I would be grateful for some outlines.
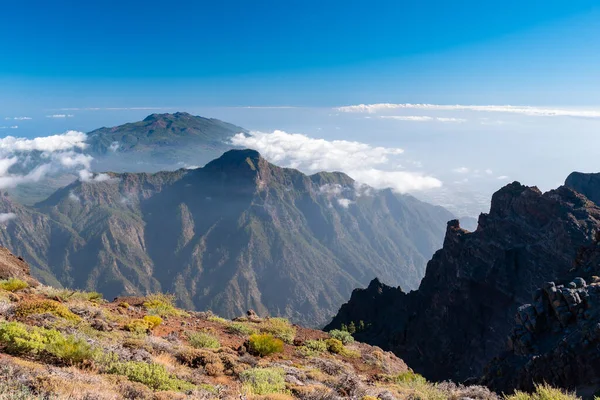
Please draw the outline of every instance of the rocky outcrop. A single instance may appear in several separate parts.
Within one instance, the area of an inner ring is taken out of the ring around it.
[[[13,254],[5,247],[0,247],[0,280],[4,280],[12,278],[16,278],[24,281],[33,286],[39,285],[38,281],[31,277],[29,265],[20,257],[18,257]]]
[[[408,293],[374,282],[366,289],[354,291],[350,300],[326,328],[330,330],[352,322],[366,328],[356,333],[357,338],[395,352],[416,371],[433,380],[452,379],[460,381],[481,376],[485,366],[490,360],[505,350],[506,340],[514,324],[514,316],[520,306],[529,302],[536,288],[549,281],[567,281],[590,273],[590,255],[598,242],[597,233],[600,229],[600,209],[584,196],[566,187],[543,193],[535,187],[528,187],[515,182],[506,186],[493,195],[490,213],[480,215],[476,232],[465,231],[456,220],[448,224],[443,248],[434,254],[427,266],[426,274],[418,290]]]
[[[584,279],[579,277],[566,285],[557,285],[550,281],[534,292],[533,303],[519,307],[516,317],[516,325],[510,336],[507,351],[493,360],[486,369],[483,383],[499,392],[509,392],[515,389],[531,391],[536,383],[548,383],[554,386],[576,390],[581,396],[590,397],[600,390],[600,284],[595,281],[588,285]]]

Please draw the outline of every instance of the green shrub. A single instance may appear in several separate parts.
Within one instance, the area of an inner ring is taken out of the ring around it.
[[[113,361],[107,366],[105,371],[106,373],[126,376],[129,380],[141,383],[154,390],[163,391],[173,390],[184,391],[192,390],[196,387],[188,382],[181,380],[170,374],[166,371],[165,367],[159,364],[132,361],[126,362]]]
[[[219,341],[217,337],[206,332],[188,332],[187,334],[189,341],[190,345],[195,348],[218,348],[221,346]]]
[[[143,317],[143,321],[145,321],[148,325],[150,330],[151,330],[158,326],[162,324],[163,321],[161,317],[153,315],[148,315]]]
[[[227,326],[226,331],[232,334],[240,335],[244,336],[248,336],[253,334],[256,333],[256,330],[246,324],[239,322],[233,322]]]
[[[49,343],[46,347],[47,351],[61,360],[65,363],[71,365],[79,364],[83,362],[93,360],[96,353],[90,344],[89,344],[83,339],[72,336],[61,337]]]
[[[284,371],[280,368],[253,368],[241,372],[239,376],[245,390],[256,395],[266,395],[276,393],[285,393],[286,384],[285,383]]]
[[[345,350],[345,348],[341,340],[335,339],[336,338],[331,338],[326,340],[326,342],[327,350],[332,353],[337,354],[343,354]]]
[[[354,338],[353,337],[348,331],[338,330],[330,330],[329,335],[333,338],[339,340],[345,345],[350,344],[354,342]]]
[[[16,278],[10,278],[7,280],[0,280],[0,289],[2,289],[8,291],[13,292],[29,287],[29,284],[26,282]]]
[[[283,352],[284,345],[282,340],[275,338],[269,334],[254,334],[250,336],[248,343],[249,343],[249,351],[254,354],[263,357],[275,353],[279,353]]]
[[[206,319],[209,321],[224,324],[229,324],[230,321],[224,318],[217,316],[216,316],[212,315],[214,316],[210,316]]]
[[[419,374],[410,370],[405,372],[404,372],[397,375],[392,378],[392,380],[396,383],[409,383],[414,382],[423,383],[427,382],[425,378]]]
[[[261,331],[272,335],[275,337],[280,339],[289,344],[293,343],[296,333],[296,329],[291,325],[287,319],[283,318],[270,318],[261,323]]]
[[[36,300],[24,302],[18,305],[15,309],[15,315],[18,317],[26,317],[35,314],[43,314],[48,313],[76,323],[82,319],[70,311],[67,307],[60,303],[52,300],[44,300]]]
[[[23,354],[30,354],[35,355],[45,350],[47,345],[54,342],[59,341],[62,337],[61,333],[53,329],[52,330],[36,327],[30,327],[18,322],[2,322],[0,325],[0,341],[5,347],[7,353],[18,355]]]
[[[130,304],[126,302],[120,302],[118,305],[118,307],[128,309],[130,306]]]
[[[150,330],[151,324],[145,320],[141,319],[133,319],[124,325],[124,329],[130,332],[140,334],[144,334],[148,332]]]
[[[299,349],[300,353],[305,356],[315,356],[327,351],[327,343],[322,340],[306,340],[303,345]]]
[[[161,316],[181,316],[186,314],[174,306],[175,298],[173,295],[170,295],[158,293],[156,294],[147,295],[146,300],[143,305],[147,310],[149,314]]]
[[[517,391],[512,395],[504,396],[505,400],[578,400],[578,398],[575,394],[564,391],[560,389],[554,388],[547,384],[536,384],[535,388],[535,392],[530,394],[525,392]]]

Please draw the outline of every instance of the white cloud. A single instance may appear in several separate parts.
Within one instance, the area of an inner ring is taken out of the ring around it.
[[[509,113],[533,116],[562,116],[592,118],[600,118],[600,110],[563,109],[528,106],[496,105],[448,105],[426,104],[415,104],[407,103],[403,104],[383,103],[375,104],[364,104],[345,106],[336,108],[336,110],[341,112],[364,113],[375,113],[385,111],[394,110],[411,109],[445,111],[477,111],[486,112]]]
[[[113,141],[109,147],[109,150],[113,152],[119,151],[120,145],[118,141]]]
[[[48,115],[45,117],[50,118],[71,118],[75,116],[71,114],[54,114],[52,115]]]
[[[443,117],[437,117],[436,120],[440,122],[451,123],[462,123],[467,122],[467,120],[462,118]]]
[[[486,169],[484,172],[488,175],[492,175],[493,173],[494,172],[490,169]]]
[[[77,203],[81,203],[81,198],[78,196],[72,191],[70,191],[69,194],[68,198],[72,201]]]
[[[465,167],[460,167],[453,169],[453,172],[458,173],[465,174],[463,173],[468,173],[470,171],[469,168]]]
[[[16,120],[20,121],[27,120],[32,120],[32,118],[30,117],[5,117],[5,120]]]
[[[381,116],[378,118],[387,119],[391,119],[396,120],[407,121],[424,122],[433,120],[433,118],[428,116]]]
[[[77,152],[86,148],[86,136],[83,132],[69,131],[63,134],[31,139],[8,136],[0,139],[0,189],[12,187],[25,183],[37,182],[52,171],[69,169],[89,168],[92,157]]]
[[[85,169],[79,171],[79,177],[82,182],[92,183],[101,182],[105,182],[114,183],[119,181],[119,179],[111,176],[105,173],[96,174]]]
[[[505,175],[500,175],[502,176],[498,176],[497,179],[500,180],[507,180],[509,177]]]
[[[344,208],[349,208],[350,204],[351,204],[355,202],[349,199],[343,198],[339,198],[341,199],[337,199],[338,204]]]
[[[0,213],[0,223],[4,223],[17,217],[15,213]]]
[[[439,187],[442,183],[437,179],[418,172],[398,171],[390,168],[395,158],[404,152],[399,148],[375,147],[364,143],[341,140],[330,141],[323,139],[316,139],[300,134],[292,134],[281,131],[266,133],[254,131],[248,134],[240,133],[234,136],[231,140],[232,144],[257,150],[268,160],[277,164],[302,170],[306,172],[331,171],[338,171],[345,172],[359,182],[365,183],[377,189],[389,187],[398,192],[404,192]]]
[[[343,187],[339,184],[326,184],[319,187],[319,193],[327,196],[328,198],[338,196],[342,193],[343,189]]]

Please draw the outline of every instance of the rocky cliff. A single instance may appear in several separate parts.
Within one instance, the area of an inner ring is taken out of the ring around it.
[[[542,194],[536,187],[527,187],[515,182],[506,186],[493,195],[490,213],[480,215],[476,231],[470,232],[462,229],[457,221],[451,221],[448,225],[443,248],[436,253],[428,264],[426,274],[418,290],[407,294],[399,288],[390,288],[374,280],[367,289],[355,290],[349,302],[343,306],[326,329],[336,328],[351,322],[363,321],[364,330],[356,334],[357,338],[392,350],[417,371],[434,380],[450,378],[460,380],[481,376],[485,365],[495,356],[505,350],[506,339],[510,333],[514,323],[513,317],[521,305],[529,302],[534,291],[545,282],[557,280],[569,280],[581,275],[590,268],[582,263],[582,258],[597,242],[597,233],[600,227],[600,209],[583,195],[565,186]]]

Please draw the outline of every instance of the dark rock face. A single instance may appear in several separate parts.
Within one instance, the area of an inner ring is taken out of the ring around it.
[[[588,397],[600,390],[600,283],[595,282],[588,285],[583,278],[577,278],[564,286],[549,282],[534,292],[533,303],[520,306],[516,316],[516,326],[513,330],[508,343],[508,350],[493,360],[486,369],[482,382],[499,392],[510,392],[516,388],[529,391],[534,389],[534,383],[546,382],[554,386],[576,390],[581,395]]]
[[[600,204],[600,173],[588,173],[574,172],[569,175],[565,181],[565,186],[566,186],[584,195],[589,199],[597,204]]]
[[[471,233],[462,229],[457,221],[449,221],[443,248],[436,253],[428,264],[426,274],[418,290],[408,293],[374,282],[366,289],[354,291],[349,302],[342,307],[327,329],[339,328],[343,324],[362,321],[367,328],[356,334],[357,339],[378,345],[399,355],[416,371],[433,380],[452,379],[459,381],[481,376],[485,365],[505,349],[506,339],[513,328],[515,311],[523,304],[529,302],[536,288],[548,281],[572,279],[589,271],[589,266],[582,262],[587,252],[597,244],[597,233],[600,228],[600,209],[585,197],[564,186],[543,194],[535,187],[527,187],[515,182],[506,186],[493,195],[490,214],[481,214],[477,230]]]

